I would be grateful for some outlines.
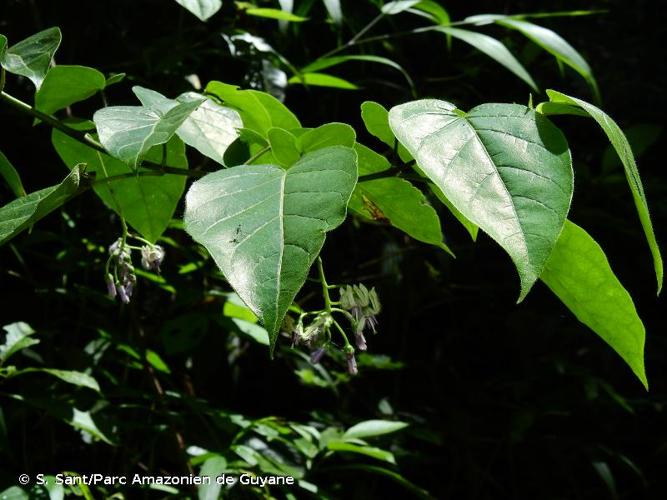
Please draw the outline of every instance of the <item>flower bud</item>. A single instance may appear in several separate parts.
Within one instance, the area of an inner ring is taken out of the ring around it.
[[[141,263],[143,268],[150,271],[160,272],[160,266],[164,259],[165,255],[165,251],[163,247],[159,245],[145,245],[141,247]]]
[[[311,353],[311,355],[310,360],[312,364],[318,364],[327,350],[323,347],[320,347]]]
[[[354,353],[355,352],[347,352],[347,362],[348,370],[349,374],[353,375],[357,375],[358,374],[358,370],[356,360]]]
[[[108,296],[109,298],[113,299],[117,296],[117,292],[115,284],[114,278],[111,274],[107,274],[105,280],[107,288]]]
[[[362,331],[356,331],[355,334],[355,342],[358,349],[362,351],[366,351],[367,349],[366,339],[365,338]]]

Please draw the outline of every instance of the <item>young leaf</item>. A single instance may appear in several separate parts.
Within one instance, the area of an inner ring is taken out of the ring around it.
[[[0,246],[12,238],[61,206],[78,192],[82,174],[82,168],[78,165],[73,168],[71,172],[60,184],[34,192],[19,198],[0,208]]]
[[[177,0],[175,1],[197,17],[202,21],[206,21],[216,13],[219,11],[222,6],[222,0]]]
[[[433,29],[439,31],[466,42],[493,59],[513,73],[529,85],[534,91],[539,92],[539,88],[530,75],[521,64],[501,42],[487,35],[462,29],[442,26],[438,26]]]
[[[513,104],[483,104],[464,114],[449,102],[427,99],[400,105],[390,111],[389,122],[396,136],[416,159],[420,168],[464,216],[485,231],[506,250],[516,265],[521,281],[521,292],[519,300],[523,299],[539,276],[555,244],[569,210],[573,191],[573,177],[571,157],[565,137],[547,118],[524,106]]]
[[[365,101],[361,106],[361,115],[365,126],[369,133],[377,138],[392,149],[397,146],[397,140],[389,125],[389,114],[385,107],[380,104],[373,101]],[[411,161],[412,157],[402,144],[398,143],[398,153],[400,158],[405,162]]]
[[[138,106],[117,106],[104,108],[96,112],[93,117],[99,134],[100,141],[111,155],[127,163],[134,168],[139,164],[140,160],[151,147],[168,142],[187,118],[202,103],[203,99],[179,103],[165,112],[158,105],[154,107]]]
[[[318,86],[350,90],[359,89],[356,85],[348,81],[338,77],[324,73],[310,72],[312,73],[304,73],[291,77],[288,81],[289,84],[300,84],[308,86]]]
[[[586,60],[565,40],[560,35],[549,29],[534,24],[524,20],[503,17],[495,21],[496,23],[505,27],[516,30],[557,58],[557,60],[571,67],[585,79],[591,88],[596,101],[600,101],[599,89],[591,69]]]
[[[52,133],[52,142],[56,151],[70,169],[80,161],[86,162],[88,170],[96,173],[96,181],[93,186],[95,192],[109,208],[125,218],[129,225],[149,241],[154,242],[162,235],[172,217],[185,188],[185,176],[177,175],[151,176],[136,175],[106,183],[102,181],[108,177],[131,174],[133,171],[126,163],[92,149],[55,129]],[[183,142],[174,136],[166,145],[165,165],[184,169],[188,166]],[[162,145],[147,152],[146,158],[156,163],[162,163]]]
[[[422,192],[405,179],[392,177],[388,178],[364,181],[357,184],[349,204],[350,209],[365,218],[379,222],[387,222],[415,239],[438,247],[453,255],[452,251],[443,243],[443,235],[438,214],[428,202]],[[382,156],[360,144],[356,144],[355,149],[358,155],[359,175],[366,175],[376,173],[390,168],[389,162]]]
[[[105,88],[106,82],[104,75],[95,69],[82,66],[63,66],[52,67],[47,74],[35,96],[35,108],[47,114],[51,114],[72,104],[86,99]]]
[[[409,425],[408,423],[398,421],[376,420],[367,420],[359,423],[347,429],[343,435],[343,439],[351,439],[353,438],[360,439],[382,435],[395,432],[403,429]]]
[[[301,124],[294,114],[278,100],[269,94],[254,90],[242,90],[235,86],[216,81],[212,81],[206,86],[205,93],[214,95],[228,106],[237,110],[240,114],[244,127],[259,133],[262,137],[266,137],[269,129],[274,126],[288,130],[300,128]]]
[[[572,97],[553,90],[547,90],[547,94],[552,102],[574,106],[582,109],[600,125],[617,153],[623,164],[627,181],[630,187],[635,204],[653,259],[655,272],[657,279],[658,295],[662,289],[663,279],[663,264],[660,250],[654,232],[646,198],[631,146],[621,129],[612,118],[599,108],[578,98]]]
[[[24,349],[39,343],[40,341],[31,337],[35,332],[29,324],[22,322],[17,322],[3,326],[3,330],[5,330],[6,334],[4,343],[0,347],[0,365],[3,365],[11,356]]]
[[[637,313],[631,297],[614,274],[602,249],[588,233],[570,221],[566,221],[561,234],[545,266],[541,278],[546,284],[575,315],[577,319],[589,327],[611,346],[625,361],[647,389],[648,387],[644,365],[644,353],[645,331],[643,324]]]
[[[61,33],[59,27],[54,27],[39,32],[8,48],[5,52],[4,57],[1,62],[4,69],[10,73],[27,77],[34,83],[37,89],[39,89],[49,68],[52,59],[61,42]]]
[[[268,132],[269,143],[274,157],[282,167],[288,167],[297,162],[301,156],[297,144],[297,138],[289,132],[281,128],[273,127]]]
[[[19,175],[14,167],[4,154],[0,150],[0,175],[5,181],[16,197],[26,196],[26,193]]]
[[[288,308],[305,281],[310,267],[322,248],[326,233],[341,224],[345,218],[347,205],[357,179],[356,153],[349,148],[337,146],[306,154],[288,170],[272,165],[251,165],[235,167],[210,174],[195,182],[186,195],[185,228],[192,237],[207,248],[229,282],[250,309],[258,316],[269,333],[272,349],[275,345],[279,328]]]
[[[349,124],[331,122],[320,126],[314,129],[307,130],[297,139],[297,144],[301,152],[308,152],[332,146],[339,145],[352,148],[355,144],[356,134],[354,130]]]

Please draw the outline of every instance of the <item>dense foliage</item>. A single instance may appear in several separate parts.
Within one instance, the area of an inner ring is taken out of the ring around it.
[[[457,13],[432,0],[345,2],[234,2],[178,0],[160,8],[159,18],[175,26],[168,35],[132,24],[153,12],[151,1],[126,20],[115,17],[117,6],[100,1],[91,27],[114,40],[88,48],[84,36],[69,47],[69,8],[15,1],[7,13],[11,19],[30,9],[34,18],[63,25],[32,31],[16,23],[0,39],[2,122],[23,129],[2,131],[0,232],[4,335],[0,347],[0,479],[7,498],[81,496],[92,498],[147,496],[300,498],[383,497],[397,490],[419,497],[464,496],[560,497],[587,488],[614,496],[660,490],[644,473],[653,463],[621,446],[585,443],[571,448],[590,471],[570,473],[565,444],[541,444],[526,437],[548,419],[591,402],[635,415],[644,403],[629,402],[613,385],[618,379],[640,398],[623,361],[647,390],[653,379],[644,359],[645,327],[628,290],[612,268],[616,258],[641,261],[634,279],[644,287],[638,305],[652,308],[663,283],[663,265],[646,194],[635,159],[659,137],[660,127],[644,124],[625,132],[605,109],[605,86],[598,83],[589,60],[557,31],[567,25],[598,22],[610,14],[594,10],[497,14]],[[64,484],[59,480],[96,474],[133,477],[249,475],[253,484]],[[524,443],[532,447],[518,461],[529,465],[532,454],[552,454],[565,471],[519,475],[499,482],[495,455],[508,452],[507,467],[514,468],[514,449]],[[513,366],[494,388],[507,395],[499,400],[469,380],[475,367],[491,381],[512,357],[497,346],[517,351],[523,367]],[[470,429],[470,415],[494,429],[498,417],[509,420],[509,431],[490,430],[489,443]],[[608,358],[604,372],[582,357],[577,331],[591,333],[586,350]],[[604,227],[605,242],[631,237],[633,247],[597,244],[598,224]],[[556,378],[566,375],[564,394],[545,398]],[[603,156],[591,146],[590,138],[609,141]],[[572,386],[584,386],[583,402],[571,395]],[[265,483],[280,477],[294,478],[294,484]],[[436,42],[445,62],[428,53]],[[561,77],[539,65],[555,62]],[[553,489],[564,476],[573,486]],[[448,404],[466,393],[466,404]],[[653,274],[652,297],[645,285]]]

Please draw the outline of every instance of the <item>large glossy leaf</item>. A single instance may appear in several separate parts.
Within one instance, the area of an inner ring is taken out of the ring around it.
[[[224,166],[224,154],[228,147],[238,136],[238,130],[243,124],[239,113],[233,109],[222,106],[210,99],[202,100],[202,96],[194,92],[189,92],[181,95],[175,100],[169,99],[157,92],[136,86],[132,89],[143,105],[149,107],[154,107],[164,113],[168,112],[182,102],[200,102],[199,106],[186,118],[175,133],[186,143],[220,164]]]
[[[21,179],[17,171],[4,154],[0,150],[0,175],[5,181],[16,197],[20,197],[26,195]]]
[[[663,282],[663,263],[659,247],[654,232],[643,186],[631,147],[623,131],[610,116],[595,106],[583,100],[563,94],[553,90],[547,90],[549,97],[552,102],[574,106],[583,110],[598,123],[605,133],[622,162],[628,184],[629,184],[639,217],[641,223],[652,254],[657,281],[658,293],[660,293]]]
[[[0,208],[0,246],[12,238],[61,206],[78,192],[83,170],[77,164],[72,171],[60,184],[40,190],[19,198]]]
[[[96,112],[93,118],[99,134],[100,141],[111,155],[127,163],[132,167],[136,167],[144,155],[154,146],[166,143],[174,134],[195,109],[203,102],[204,99],[180,102],[165,112],[163,106],[157,105],[152,107],[140,106],[117,106],[104,108]]]
[[[438,26],[433,29],[442,32],[448,35],[461,40],[469,44],[493,59],[513,73],[525,82],[534,90],[539,92],[539,88],[528,72],[506,47],[504,44],[492,37],[479,33],[463,29],[443,26]]]
[[[357,179],[356,155],[351,148],[337,146],[308,153],[288,170],[272,165],[239,166],[209,174],[192,185],[186,196],[185,227],[194,239],[206,247],[230,283],[249,308],[260,318],[270,335],[271,345],[275,346],[278,330],[288,308],[306,279],[309,269],[323,245],[326,233],[339,225],[345,218],[347,205]]]
[[[31,36],[12,46],[7,49],[1,62],[4,69],[8,72],[29,78],[35,85],[37,89],[39,89],[49,68],[52,59],[61,42],[61,33],[59,28],[53,27],[42,31]]]
[[[129,225],[151,242],[155,242],[165,230],[185,189],[185,176],[177,175],[151,176],[132,176],[108,183],[101,182],[107,177],[130,174],[134,171],[127,164],[108,155],[101,153],[86,146],[54,128],[52,135],[52,142],[57,152],[65,164],[71,168],[80,161],[86,163],[89,171],[96,173],[96,182],[93,187],[96,193],[107,206],[126,219]],[[165,164],[172,167],[187,168],[184,144],[175,136],[167,143]],[[158,146],[147,153],[146,158],[156,163],[162,163],[162,146]]]
[[[448,102],[428,99],[400,105],[390,111],[390,124],[396,136],[414,157],[424,174],[429,177],[459,211],[493,238],[506,250],[516,265],[521,281],[521,292],[519,300],[523,299],[539,276],[555,244],[569,210],[573,189],[573,177],[571,157],[565,137],[547,118],[522,105],[510,104],[484,104],[464,113]]]
[[[406,180],[395,177],[364,181],[357,184],[349,205],[351,210],[369,220],[388,223],[404,232],[416,240],[437,246],[453,255],[452,251],[444,244],[439,217],[422,192]],[[390,168],[389,162],[382,156],[360,144],[356,144],[355,149],[358,155],[359,175],[366,175],[376,173]]]
[[[35,108],[47,114],[51,114],[72,104],[86,99],[106,87],[106,78],[102,73],[92,68],[81,66],[63,66],[53,67],[47,74],[40,88],[35,95]]]
[[[240,114],[244,127],[258,133],[266,139],[270,127],[278,127],[287,130],[295,129],[301,127],[300,123],[294,114],[278,100],[269,94],[254,90],[242,90],[235,86],[212,80],[206,87],[206,93],[214,95],[226,105],[236,109]]]
[[[644,354],[645,332],[644,326],[636,311],[632,298],[614,274],[602,249],[588,233],[570,221],[566,221],[563,230],[542,274],[541,278],[547,285],[575,315],[580,321],[592,329],[623,358],[643,384],[648,388],[644,365]]]
[[[524,20],[502,17],[495,22],[501,25],[516,30],[557,58],[557,60],[571,67],[585,79],[593,92],[596,101],[600,100],[599,90],[591,68],[585,59],[564,39],[560,35],[553,31]]]
[[[206,21],[221,9],[222,5],[222,0],[177,0],[175,1],[185,8],[201,20]]]

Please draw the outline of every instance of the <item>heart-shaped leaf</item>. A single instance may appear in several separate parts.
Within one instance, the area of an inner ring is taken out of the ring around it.
[[[54,27],[42,31],[27,38],[7,49],[1,61],[3,68],[8,72],[29,78],[35,85],[37,89],[39,89],[49,68],[52,59],[61,42],[62,35],[59,28]]]
[[[177,0],[175,1],[197,17],[202,21],[206,21],[216,13],[219,11],[222,6],[222,0]]]
[[[35,105],[37,109],[47,114],[51,114],[72,104],[88,98],[106,87],[106,80],[105,76],[95,69],[83,66],[63,66],[54,66],[47,74],[35,96]]]
[[[570,207],[573,189],[573,176],[570,152],[563,133],[545,117],[524,106],[512,104],[483,104],[464,114],[449,102],[427,99],[400,105],[390,110],[390,124],[396,136],[417,161],[418,165],[462,214],[496,240],[508,253],[517,267],[522,282],[519,300],[523,299],[539,276],[556,242]]]
[[[258,316],[269,333],[272,349],[275,345],[279,328],[288,308],[307,278],[309,269],[322,248],[326,233],[342,223],[346,215],[346,208],[357,179],[356,153],[351,149],[339,145],[306,154],[300,160],[287,170],[275,165],[243,165],[212,173],[193,183],[186,197],[185,226],[190,236],[207,248],[229,282],[248,307]]]

